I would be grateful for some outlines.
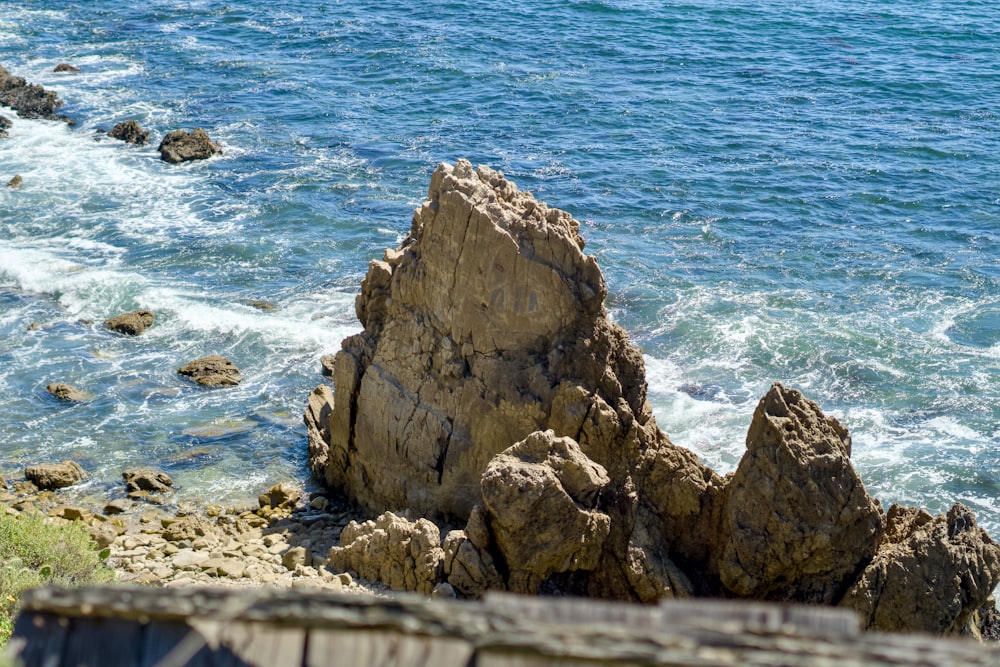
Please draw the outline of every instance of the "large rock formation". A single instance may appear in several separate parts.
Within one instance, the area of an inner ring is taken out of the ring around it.
[[[896,543],[918,554],[917,538],[882,539],[886,518],[851,466],[848,430],[799,393],[775,384],[761,401],[747,437],[747,452],[733,476],[722,478],[658,430],[647,402],[642,355],[604,315],[604,282],[593,258],[584,254],[578,224],[569,214],[536,201],[493,170],[460,161],[435,170],[426,203],[415,212],[410,233],[399,248],[371,263],[355,307],[365,331],[344,341],[332,364],[333,389],[323,384],[310,395],[305,415],[312,473],[375,514],[388,510],[466,524],[441,538],[428,525],[385,514],[378,521],[345,530],[329,559],[339,567],[426,592],[445,580],[460,595],[474,597],[491,588],[531,593],[558,592],[649,602],[669,597],[709,594],[837,604],[843,601],[875,618],[892,595],[884,571],[906,570],[910,594],[935,598],[898,628],[952,631],[966,622],[1000,578],[993,544],[962,514],[962,526],[933,536],[939,571],[953,573],[960,592],[950,598],[920,577],[920,563]]]

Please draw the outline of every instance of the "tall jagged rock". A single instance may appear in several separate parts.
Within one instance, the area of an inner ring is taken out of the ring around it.
[[[576,437],[595,399],[600,399],[638,430],[650,423],[640,351],[629,345],[625,333],[604,318],[605,285],[594,258],[584,255],[577,222],[567,213],[538,202],[494,171],[459,160],[454,166],[440,165],[432,177],[428,200],[414,215],[411,232],[398,250],[386,251],[384,261],[372,261],[355,306],[365,332],[345,340],[334,362],[334,400],[326,426],[326,447],[312,443],[317,459],[326,456],[325,481],[342,489],[370,510],[406,508],[429,515],[465,518],[480,498],[480,478],[493,456],[555,420],[574,431],[556,428],[557,434]],[[553,403],[566,397],[561,382],[580,389],[573,395],[580,423],[569,423],[562,411],[553,416]]]
[[[428,201],[415,212],[410,233],[400,248],[371,263],[355,307],[365,331],[345,340],[333,363],[333,393],[319,388],[310,398],[307,417],[311,469],[370,511],[405,510],[434,518],[466,519],[474,506],[485,501],[483,475],[497,455],[537,432],[552,431],[553,438],[571,437],[582,458],[606,472],[598,504],[582,509],[607,518],[603,545],[552,576],[571,575],[585,593],[639,600],[636,588],[665,590],[664,573],[677,571],[667,546],[648,547],[649,535],[689,528],[691,508],[661,503],[654,509],[639,502],[647,475],[666,458],[683,468],[672,482],[677,496],[691,499],[698,508],[713,504],[700,496],[723,485],[721,479],[691,455],[682,455],[657,428],[648,405],[642,356],[622,330],[606,319],[603,303],[607,290],[594,258],[584,254],[578,223],[567,212],[542,204],[491,169],[463,161],[439,166],[432,176]],[[517,561],[513,541],[500,539],[498,549],[483,556],[497,556],[499,569],[535,588],[545,576],[505,564],[505,555]],[[679,556],[694,561],[708,552],[704,537],[678,537]],[[641,506],[655,526],[636,533],[636,515]],[[648,555],[645,564],[622,567],[629,556]],[[495,505],[492,517],[502,527],[508,511]],[[639,580],[648,574],[660,577],[655,584]],[[710,527],[699,535],[715,534]]]
[[[799,392],[775,383],[758,404],[747,437],[747,450],[729,485],[725,524],[728,537],[719,567],[723,585],[732,593],[746,597],[831,603],[838,601],[859,571],[872,559],[881,537],[885,522],[879,502],[869,496],[849,460],[851,442],[847,430]]]

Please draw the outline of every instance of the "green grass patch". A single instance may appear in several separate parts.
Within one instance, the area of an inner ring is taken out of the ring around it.
[[[99,552],[87,529],[77,524],[56,524],[39,515],[0,516],[0,648],[6,645],[13,629],[13,622],[22,592],[31,588],[46,585],[76,586],[110,581],[114,574],[102,562],[107,552]]]

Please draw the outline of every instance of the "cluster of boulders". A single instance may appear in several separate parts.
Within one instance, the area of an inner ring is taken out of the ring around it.
[[[774,384],[760,401],[747,434],[747,451],[734,474],[721,477],[657,428],[647,399],[642,355],[623,331],[605,317],[605,283],[594,258],[584,254],[578,223],[567,213],[537,201],[498,172],[460,160],[433,172],[428,201],[416,211],[408,237],[380,261],[372,261],[355,304],[364,332],[346,339],[332,361],[325,361],[334,389],[324,383],[310,395],[305,415],[312,473],[374,514],[388,511],[376,520],[347,526],[328,560],[397,588],[426,592],[445,585],[462,596],[475,597],[490,589],[579,595],[652,603],[665,597],[717,596],[843,605],[860,611],[867,627],[878,630],[962,631],[979,611],[990,607],[993,586],[1000,582],[1000,549],[961,504],[939,517],[894,505],[888,513],[866,491],[851,463],[851,438],[846,428],[798,391]],[[441,535],[435,522],[465,527]]]
[[[54,91],[45,90],[42,86],[28,83],[24,78],[14,76],[0,65],[0,105],[13,108],[21,118],[59,120],[75,125],[71,119],[56,112],[64,103]],[[162,160],[169,163],[177,163],[208,158],[222,152],[221,145],[211,140],[203,128],[197,128],[193,131],[175,130],[165,135],[158,148]],[[133,119],[116,124],[108,133],[110,137],[137,145],[144,145],[150,142],[150,134]],[[61,63],[52,70],[58,73],[77,73],[80,69],[68,63]],[[12,124],[10,119],[0,115],[0,138],[4,138]],[[7,183],[12,187],[20,186],[20,177],[16,177],[19,181]]]

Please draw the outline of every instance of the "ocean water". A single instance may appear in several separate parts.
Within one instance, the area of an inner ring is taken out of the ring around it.
[[[76,125],[18,119],[0,146],[0,182],[21,173],[21,189],[0,188],[0,472],[15,478],[26,463],[76,457],[93,476],[77,493],[97,496],[119,489],[122,468],[157,464],[178,480],[180,498],[241,502],[273,482],[307,477],[301,408],[320,379],[318,359],[359,328],[352,306],[368,261],[403,238],[436,164],[462,157],[500,169],[523,189],[575,216],[609,283],[608,310],[645,352],[651,400],[660,427],[723,473],[736,468],[755,403],[775,379],[800,389],[851,428],[856,465],[874,496],[942,511],[954,501],[968,503],[991,532],[1000,534],[1000,73],[995,64],[1000,27],[988,2],[666,2],[569,0],[528,3],[493,2],[158,0],[141,2],[0,1],[0,65],[58,92]],[[185,165],[162,164],[154,147],[167,130],[202,127],[224,146],[224,155]],[[176,376],[179,365],[210,352],[231,357],[247,378],[238,388],[206,391]],[[141,307],[157,312],[155,327],[134,340],[110,334],[99,323],[108,316]],[[152,146],[134,147],[103,138],[100,131],[134,118],[155,136]],[[90,402],[68,405],[47,396],[45,386],[66,381],[94,394]],[[51,72],[60,61],[82,68],[77,75]]]

